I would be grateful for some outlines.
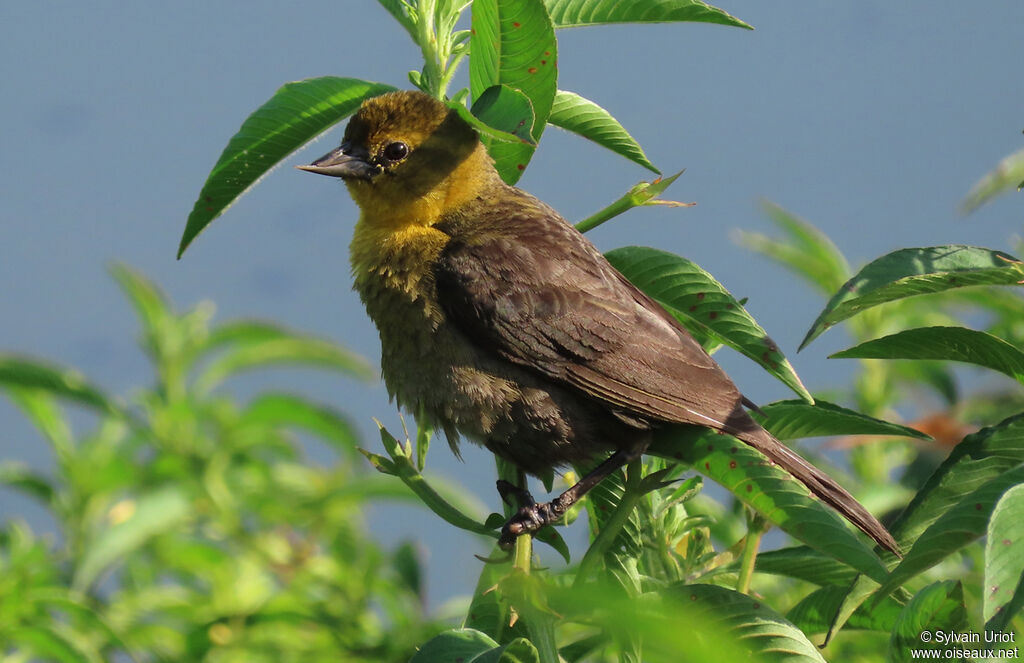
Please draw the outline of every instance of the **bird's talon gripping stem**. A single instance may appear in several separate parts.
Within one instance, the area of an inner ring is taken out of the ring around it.
[[[503,501],[508,504],[513,504],[512,499],[515,499],[515,505],[519,508],[533,506],[536,502],[530,493],[526,489],[521,488],[510,482],[500,478],[496,483],[497,489]]]

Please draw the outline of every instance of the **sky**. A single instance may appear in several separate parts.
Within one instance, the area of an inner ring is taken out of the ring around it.
[[[409,88],[406,71],[420,67],[419,52],[403,30],[373,0],[135,3],[0,2],[0,311],[0,352],[23,353],[71,366],[115,393],[127,395],[152,379],[132,312],[106,271],[111,262],[123,262],[156,280],[181,310],[212,299],[220,321],[242,316],[265,318],[339,341],[375,363],[380,359],[377,335],[351,288],[346,248],[358,212],[340,184],[291,169],[328,151],[340,139],[341,125],[316,144],[288,158],[198,238],[180,262],[174,257],[187,215],[215,159],[246,116],[288,81],[324,75],[352,76]],[[702,265],[737,296],[779,344],[812,392],[844,384],[853,366],[826,356],[850,344],[842,329],[831,331],[797,356],[795,348],[824,303],[807,285],[733,241],[735,229],[775,232],[760,206],[771,200],[821,227],[856,266],[898,248],[958,243],[1006,250],[1021,232],[1024,198],[1008,195],[963,218],[957,207],[973,183],[1024,142],[1024,84],[1022,77],[1024,2],[1001,0],[980,5],[962,2],[773,2],[736,0],[718,5],[755,26],[754,32],[705,24],[625,25],[559,31],[559,86],[597,102],[617,117],[664,172],[686,171],[665,195],[696,207],[636,209],[589,234],[601,250],[639,243],[678,253]],[[519,185],[576,221],[604,206],[651,173],[573,135],[550,129]],[[471,591],[478,570],[471,556],[481,545],[416,510],[380,506],[370,516],[372,530],[387,546],[410,536],[423,542],[432,605]],[[374,449],[372,416],[399,431],[398,416],[384,389],[313,372],[279,371],[231,385],[242,399],[259,388],[292,388],[351,413]],[[439,443],[432,452],[428,468],[436,475],[465,484],[489,510],[497,510],[491,459],[470,447],[461,464]],[[13,407],[0,399],[0,457],[49,468],[47,448]],[[791,397],[786,388],[747,360],[723,351],[716,357],[756,403]],[[23,516],[43,531],[54,526],[38,506],[0,491],[0,520]],[[451,91],[467,84],[464,69]]]

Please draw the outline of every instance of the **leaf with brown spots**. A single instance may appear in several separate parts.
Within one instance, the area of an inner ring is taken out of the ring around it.
[[[1005,492],[995,506],[988,524],[985,557],[985,578],[983,590],[983,616],[986,621],[986,630],[1003,632],[1024,605],[1024,484],[1018,484]]]

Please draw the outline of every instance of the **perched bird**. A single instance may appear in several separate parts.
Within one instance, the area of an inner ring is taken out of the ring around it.
[[[302,170],[342,178],[361,211],[350,247],[354,285],[379,331],[382,347],[382,373],[390,393],[402,406],[444,429],[455,452],[461,434],[533,474],[610,455],[592,472],[550,503],[527,502],[502,528],[503,545],[560,517],[577,499],[609,474],[645,451],[654,429],[673,424],[699,425],[728,433],[756,448],[888,550],[898,551],[889,532],[841,486],[776,440],[745,412],[746,401],[725,373],[673,317],[616,271],[593,245],[548,205],[502,181],[476,131],[443,103],[421,92],[392,92],[365,101],[349,123],[340,146]]]

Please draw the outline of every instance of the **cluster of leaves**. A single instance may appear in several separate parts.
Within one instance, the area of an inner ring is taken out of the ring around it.
[[[0,355],[0,386],[36,427],[53,452],[54,472],[42,473],[10,460],[0,465],[0,483],[41,501],[58,525],[58,539],[37,536],[22,521],[7,521],[0,532],[0,658],[6,661],[46,660],[75,663],[117,660],[148,661],[402,661],[410,656],[414,646],[437,630],[424,619],[420,564],[411,544],[387,553],[366,537],[360,512],[368,498],[408,498],[405,488],[362,471],[354,429],[340,412],[287,392],[262,392],[243,405],[223,393],[220,385],[234,374],[284,363],[312,366],[362,380],[371,372],[362,360],[334,343],[257,321],[237,321],[209,327],[210,304],[176,315],[154,285],[127,268],[115,267],[114,275],[134,305],[144,326],[143,345],[155,367],[156,383],[123,404],[77,373],[25,357]],[[91,433],[75,435],[64,402],[91,411],[99,421]],[[312,463],[303,456],[313,442],[336,457],[329,465]]]

